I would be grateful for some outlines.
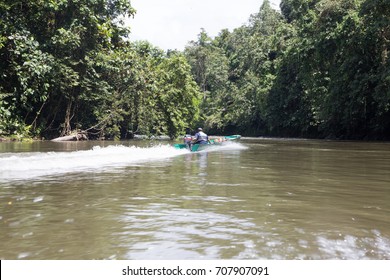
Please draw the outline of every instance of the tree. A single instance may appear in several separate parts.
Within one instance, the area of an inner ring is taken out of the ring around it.
[[[93,60],[99,52],[108,51],[118,46],[122,40],[121,37],[127,35],[129,31],[122,24],[122,17],[134,15],[134,11],[127,0],[82,0],[64,1],[60,0],[46,1],[35,0],[31,1],[13,1],[3,0],[0,5],[2,30],[1,34],[0,55],[2,59],[0,81],[2,85],[3,102],[19,126],[27,125],[36,133],[52,129],[56,131],[60,129],[62,134],[68,134],[76,124],[74,118],[78,113],[78,102],[86,92],[86,73],[88,66],[88,61]]]
[[[163,60],[157,67],[157,77],[156,88],[158,89],[153,99],[156,100],[155,109],[160,117],[156,120],[155,127],[160,128],[159,134],[163,133],[168,135],[172,138],[176,138],[179,134],[184,132],[186,128],[191,126],[198,121],[199,115],[199,105],[201,93],[191,74],[191,69],[184,56],[179,54],[176,54]]]
[[[202,121],[204,121],[206,125],[206,129],[211,130],[220,128],[221,124],[220,122],[221,118],[214,118],[214,116],[220,114],[222,105],[221,103],[222,99],[221,96],[226,95],[226,89],[228,85],[228,61],[221,48],[215,45],[211,39],[203,29],[198,36],[198,42],[192,42],[185,48],[185,56],[191,66],[192,72],[197,83],[202,93],[202,100],[200,107]]]

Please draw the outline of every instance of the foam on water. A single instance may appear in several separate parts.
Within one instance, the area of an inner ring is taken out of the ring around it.
[[[240,143],[231,141],[225,141],[227,142],[223,142],[222,145],[210,145],[207,149],[199,151],[199,153],[205,152],[220,151],[230,151],[245,150],[249,148]]]
[[[129,147],[121,145],[113,145],[106,147],[95,146],[90,150],[67,152],[41,152],[19,153],[8,153],[0,155],[0,182],[6,182],[12,180],[23,180],[32,178],[59,174],[72,172],[89,171],[93,171],[105,168],[111,168],[127,166],[136,163],[167,159],[190,152],[185,149],[180,150],[174,148],[170,145],[158,145],[153,147],[145,148],[133,146]],[[244,145],[232,143],[227,146],[220,146],[214,149],[220,150],[229,149],[240,149]]]
[[[119,167],[128,165],[139,162],[159,160],[166,159],[189,152],[185,150],[178,150],[168,145],[163,145],[147,148],[142,148],[133,146],[129,147],[119,145],[115,146],[102,147],[96,146],[90,150],[69,152],[37,152],[13,154],[7,154],[0,157],[0,182],[11,180],[28,179],[36,177],[52,175],[71,172],[95,170],[107,167]]]
[[[330,259],[330,258],[339,259],[346,259],[350,260],[355,259],[357,260],[377,258],[382,259],[390,259],[390,239],[383,235],[377,230],[372,230],[372,232],[367,234],[367,237],[356,237],[351,235],[347,235],[342,238],[338,239],[332,239],[321,236],[318,236],[317,239],[318,246],[323,255],[323,258]]]

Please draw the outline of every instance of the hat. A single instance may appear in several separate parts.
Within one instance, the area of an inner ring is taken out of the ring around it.
[[[202,131],[203,129],[202,128],[198,128],[198,131]]]

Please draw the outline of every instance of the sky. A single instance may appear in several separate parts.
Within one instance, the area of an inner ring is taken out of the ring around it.
[[[189,41],[195,40],[203,27],[210,37],[215,37],[221,30],[226,28],[231,31],[235,28],[247,23],[251,14],[258,12],[263,0],[130,0],[132,7],[137,10],[135,17],[129,20],[131,31],[130,39],[133,41],[138,40],[146,40],[156,46],[165,50],[172,49],[176,49],[182,51]],[[272,7],[279,9],[280,0],[270,0]]]

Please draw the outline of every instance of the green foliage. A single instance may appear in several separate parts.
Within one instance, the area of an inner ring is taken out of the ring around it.
[[[246,135],[263,135],[305,137],[324,137],[350,139],[390,139],[390,1],[383,0],[281,0],[281,12],[273,10],[268,0],[264,1],[258,12],[250,16],[248,23],[232,31],[222,30],[217,37],[211,39],[203,28],[196,41],[190,42],[183,53],[176,51],[164,52],[146,42],[128,42],[129,28],[123,25],[124,18],[135,15],[129,0],[30,0],[0,0],[0,135],[14,135],[18,137],[43,136],[48,138],[69,133],[78,129],[87,131],[91,137],[128,138],[135,134],[157,135],[165,134],[174,139],[188,127],[203,126],[211,133],[240,133]]]
[[[158,135],[165,134],[174,139],[197,119],[198,115],[199,92],[197,86],[192,77],[188,63],[181,55],[165,56],[161,50],[155,48],[146,42],[140,42],[136,44],[127,44],[126,47],[105,55],[100,55],[97,60],[92,61],[88,77],[89,82],[88,89],[90,93],[85,96],[84,103],[94,102],[93,109],[89,114],[95,116],[91,123],[83,124],[83,127],[92,126],[91,132],[95,132],[110,138],[127,138],[135,134]],[[96,122],[100,125],[92,125]]]
[[[196,84],[192,77],[190,68],[184,56],[177,54],[163,60],[157,67],[157,91],[154,99],[156,102],[156,110],[160,113],[161,117],[158,121],[160,127],[163,123],[161,130],[172,138],[179,136],[179,134],[184,132],[186,127],[190,127],[198,120],[199,114],[199,105],[200,93]]]
[[[381,0],[281,0],[281,14],[271,9],[269,1],[264,1],[260,11],[250,17],[248,24],[240,27],[231,32],[224,30],[212,41],[203,30],[197,42],[192,44],[187,48],[186,53],[195,77],[205,96],[202,105],[205,122],[212,131],[223,132],[239,132],[252,135],[268,135],[292,137],[324,137],[350,139],[390,139],[390,87],[389,82],[390,12],[390,1]],[[212,72],[223,74],[224,79],[213,77]],[[219,65],[220,72],[212,65]]]
[[[270,2],[265,0],[258,13],[252,15],[247,26],[243,26],[231,32],[224,30],[212,41],[203,30],[196,41],[187,47],[185,53],[191,65],[195,77],[203,92],[204,96],[201,106],[206,128],[216,133],[231,132],[249,134],[255,134],[267,131],[266,118],[266,97],[274,82],[276,66],[279,59],[279,55],[284,47],[278,43],[277,37],[282,21],[281,15],[270,7]]]
[[[43,1],[1,0],[0,5],[0,117],[0,134],[36,135],[50,138],[55,136],[68,134],[77,129],[86,130],[91,136],[117,139],[131,137],[134,133],[151,134],[167,133],[170,137],[175,137],[198,118],[199,91],[192,77],[186,60],[180,55],[169,57],[146,42],[131,44],[126,40],[130,29],[124,26],[124,19],[135,14],[129,0],[57,0]]]

